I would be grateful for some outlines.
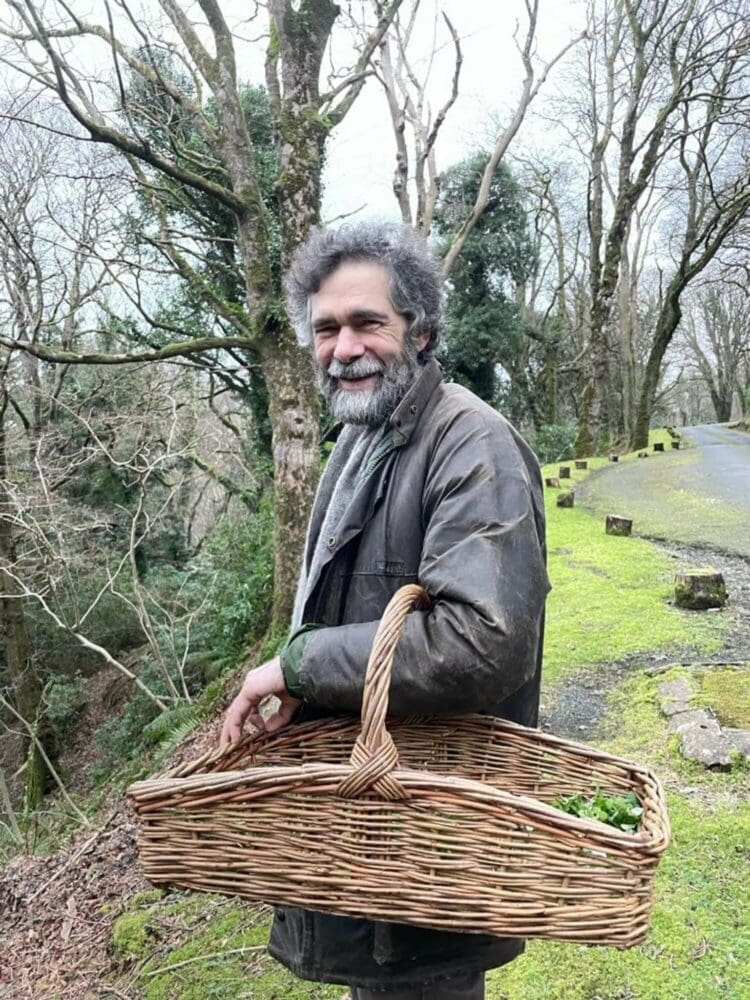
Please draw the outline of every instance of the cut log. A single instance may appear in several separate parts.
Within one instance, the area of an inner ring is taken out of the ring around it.
[[[549,488],[560,488],[560,482],[558,477],[553,476],[551,477],[545,477],[545,486]]]
[[[677,607],[693,610],[705,610],[709,608],[719,608],[725,605],[728,596],[723,574],[710,568],[705,569],[694,569],[676,574],[675,579],[675,603]]]
[[[606,515],[605,530],[607,534],[621,536],[630,536],[632,531],[632,520],[621,516],[613,515]]]
[[[570,466],[559,466],[559,479],[571,479],[571,470]]]
[[[664,452],[664,443],[662,442],[655,442],[653,446],[653,451],[656,452]]]
[[[587,460],[575,460],[575,468],[578,470],[587,470],[588,466],[587,464]]]
[[[613,452],[609,454],[609,461],[611,462],[615,462],[615,463],[619,461],[619,454],[614,452]]]
[[[558,507],[565,508],[572,508],[574,505],[574,491],[569,491],[561,492],[558,496],[556,502]]]

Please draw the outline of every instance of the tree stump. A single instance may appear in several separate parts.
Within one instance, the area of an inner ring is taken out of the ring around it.
[[[545,477],[545,486],[549,488],[560,488],[560,482],[558,477],[553,476],[551,477]]]
[[[574,505],[574,491],[566,491],[559,494],[556,501],[558,507],[563,508],[572,508]]]
[[[704,569],[692,569],[675,575],[675,603],[677,607],[693,610],[705,610],[709,608],[718,608],[724,606],[728,598],[725,582],[722,574],[710,568]]]
[[[571,470],[570,466],[559,466],[559,479],[571,479]]]
[[[664,443],[662,442],[655,442],[653,446],[653,451],[656,452],[664,452]]]
[[[639,452],[637,457],[640,458],[647,458],[649,454],[645,451],[640,451],[642,452]]]
[[[615,463],[619,461],[619,454],[614,452],[613,452],[609,454],[609,461],[611,462],[615,462]]]
[[[588,467],[587,460],[575,460],[575,468],[578,470],[587,470]]]
[[[632,531],[632,519],[627,518],[615,515],[606,515],[605,530],[607,534],[619,536],[630,536]]]
[[[680,448],[680,441],[678,440],[673,440],[672,439],[671,444],[672,449],[677,450],[681,449]]]

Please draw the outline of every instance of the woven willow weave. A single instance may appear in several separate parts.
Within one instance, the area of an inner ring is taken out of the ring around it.
[[[659,783],[649,771],[600,751],[483,715],[389,719],[385,727],[391,664],[403,621],[412,607],[427,608],[426,593],[412,584],[397,592],[384,614],[367,668],[361,721],[343,718],[292,726],[276,734],[262,734],[174,769],[163,777],[137,782],[128,791],[139,816],[139,846],[143,869],[151,882],[244,896],[248,899],[436,928],[629,947],[643,941],[652,904],[652,881],[658,861],[669,840],[669,824]],[[638,833],[630,834],[595,821],[572,817],[550,805],[559,795],[635,792],[644,808]]]

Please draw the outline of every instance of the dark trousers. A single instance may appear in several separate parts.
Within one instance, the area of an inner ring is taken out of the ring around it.
[[[351,1000],[485,1000],[485,972],[478,972],[460,975],[449,979],[427,984],[422,986],[390,989],[386,987],[381,990],[351,987]]]

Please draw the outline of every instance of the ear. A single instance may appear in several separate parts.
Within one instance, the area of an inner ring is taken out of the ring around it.
[[[417,342],[418,350],[421,351],[425,348],[430,339],[431,335],[430,331],[425,331],[418,337]]]

